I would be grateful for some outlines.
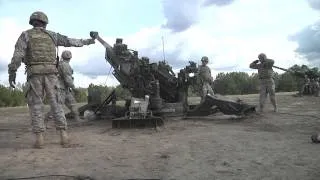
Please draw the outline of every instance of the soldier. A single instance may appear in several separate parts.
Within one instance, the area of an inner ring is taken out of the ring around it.
[[[66,50],[61,53],[62,61],[60,61],[58,69],[59,73],[59,90],[60,96],[62,100],[62,106],[66,105],[71,112],[73,116],[75,121],[78,122],[80,121],[79,114],[79,113],[75,106],[76,102],[76,101],[71,91],[76,92],[76,91],[73,80],[74,80],[72,76],[73,74],[73,70],[70,65],[69,63],[72,58],[72,54],[70,51]],[[46,116],[45,122],[46,121],[51,120],[53,117],[53,113],[51,110]]]
[[[260,104],[260,112],[263,112],[263,110],[266,98],[269,93],[270,100],[274,108],[274,112],[277,112],[277,109],[275,95],[275,85],[272,75],[273,77],[273,69],[272,69],[274,62],[275,61],[271,59],[267,59],[266,54],[262,53],[258,55],[258,60],[253,61],[250,65],[250,68],[254,69],[258,69],[258,74],[260,81],[260,96],[259,100]]]
[[[63,109],[59,102],[61,102],[58,91],[59,86],[57,73],[58,74],[56,54],[56,46],[75,47],[81,47],[85,45],[95,44],[94,39],[73,39],[63,35],[51,31],[45,30],[48,23],[48,17],[42,12],[38,11],[31,14],[29,24],[34,27],[23,32],[18,39],[15,46],[15,50],[10,64],[8,66],[9,82],[11,87],[15,88],[16,71],[20,67],[22,61],[26,66],[27,81],[26,85],[27,87],[26,96],[32,123],[32,130],[35,135],[35,141],[34,148],[43,148],[44,143],[43,134],[45,130],[43,112],[43,105],[44,95],[48,98],[55,121],[56,129],[60,132],[61,144],[62,146],[68,145],[69,139],[66,131],[67,129],[67,124]]]
[[[214,95],[214,92],[211,86],[212,82],[213,84],[213,79],[211,75],[211,71],[209,67],[207,66],[208,62],[208,58],[207,56],[203,56],[201,59],[202,65],[199,66],[199,74],[200,84],[201,88],[202,88],[200,92],[201,96],[201,102],[202,102],[207,94]]]
[[[314,90],[314,95],[317,97],[319,97],[320,90],[319,77],[315,79]]]
[[[316,83],[315,85],[316,82],[314,78],[311,78],[309,87],[310,91],[311,96],[312,95],[316,95],[315,94]]]
[[[306,76],[305,74],[304,79],[304,80],[299,91],[299,96],[303,96],[303,94],[310,94],[310,79],[307,74]]]

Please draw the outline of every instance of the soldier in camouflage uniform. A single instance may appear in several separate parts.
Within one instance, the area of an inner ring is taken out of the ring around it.
[[[275,85],[272,75],[273,77],[273,69],[272,69],[274,62],[275,61],[271,59],[267,59],[266,54],[262,53],[258,55],[258,60],[253,61],[250,65],[250,68],[254,69],[258,69],[258,74],[260,81],[260,96],[259,100],[260,106],[260,112],[263,112],[265,101],[267,97],[268,93],[269,94],[270,100],[274,108],[274,111],[277,112],[277,108],[275,96]]]
[[[201,97],[201,100],[202,102],[207,94],[214,95],[214,92],[211,86],[213,82],[213,79],[211,75],[211,71],[209,67],[207,66],[208,62],[208,58],[207,56],[203,56],[201,59],[202,65],[199,66],[199,76],[201,89],[200,93]]]
[[[299,96],[303,96],[303,94],[310,94],[310,89],[311,91],[310,84],[310,79],[307,74],[306,76],[305,74],[304,79],[299,91]]]
[[[314,82],[314,88],[313,86],[314,90],[314,95],[317,97],[319,97],[320,88],[319,79],[320,78],[316,78]]]
[[[315,82],[316,82],[314,78],[311,78],[310,81],[309,90],[310,88],[310,93],[311,95],[315,95],[315,90],[316,86]]]
[[[78,122],[80,121],[79,114],[79,113],[76,107],[75,108],[76,101],[71,91],[76,92],[76,91],[73,80],[74,80],[73,76],[73,70],[70,65],[69,63],[72,57],[72,53],[70,51],[66,50],[61,53],[62,61],[60,61],[58,70],[59,72],[59,92],[62,99],[62,106],[66,104],[67,107],[71,112],[73,116],[75,121]],[[51,110],[46,116],[45,122],[46,121],[53,119],[53,113]]]
[[[26,96],[32,123],[32,130],[35,135],[35,141],[34,148],[43,148],[44,143],[43,136],[45,129],[44,124],[43,105],[44,95],[48,98],[50,106],[54,116],[56,128],[60,133],[61,143],[63,146],[69,144],[69,139],[66,131],[67,127],[65,115],[61,105],[59,105],[62,100],[57,90],[59,89],[58,78],[57,74],[58,74],[56,54],[56,46],[75,47],[81,47],[85,45],[95,44],[94,39],[73,39],[63,35],[51,31],[45,30],[48,23],[48,17],[42,12],[37,11],[31,14],[29,24],[33,26],[33,28],[23,32],[18,39],[15,46],[15,50],[10,64],[8,66],[9,82],[11,87],[15,88],[16,70],[20,67],[22,61],[26,66],[27,81],[26,85],[27,87]]]

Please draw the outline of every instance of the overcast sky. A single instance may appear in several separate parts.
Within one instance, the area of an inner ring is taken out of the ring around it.
[[[67,0],[0,0],[0,83],[8,85],[7,65],[11,60],[15,44],[21,32],[31,28],[28,22],[31,13],[39,10],[48,14],[49,22],[47,29],[55,31],[73,38],[89,38],[89,32],[93,30],[98,31],[101,36],[112,45],[117,37],[123,38],[128,47],[139,51],[139,56],[147,56],[153,61],[158,61],[163,59],[161,37],[164,36],[165,52],[166,60],[177,70],[187,65],[189,60],[200,62],[200,58],[205,55],[209,57],[209,65],[214,76],[220,72],[240,71],[253,72],[248,67],[251,62],[256,59],[258,54],[262,52],[266,53],[268,57],[275,60],[275,65],[287,68],[295,64],[305,64],[320,67],[320,23],[319,19],[320,5],[320,0],[171,0],[136,0],[132,1],[126,0]],[[74,54],[71,64],[75,72],[75,86],[87,87],[90,82],[97,84],[118,85],[117,80],[112,77],[109,64],[104,59],[104,47],[97,41],[95,45],[87,46],[80,48],[68,48]],[[21,83],[25,82],[24,65],[22,65],[17,74],[17,80]],[[62,52],[65,48],[61,47],[58,52]]]

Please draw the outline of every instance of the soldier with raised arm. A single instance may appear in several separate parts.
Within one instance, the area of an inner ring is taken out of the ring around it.
[[[44,143],[43,134],[45,130],[44,122],[43,105],[44,95],[48,98],[50,106],[54,116],[56,129],[60,132],[61,145],[66,145],[70,142],[66,131],[67,127],[66,119],[61,104],[60,105],[61,98],[58,92],[59,87],[58,78],[58,70],[57,65],[58,61],[56,57],[56,46],[73,47],[81,47],[85,45],[95,44],[94,39],[74,39],[45,29],[48,23],[48,17],[42,12],[38,11],[31,14],[29,24],[34,27],[21,33],[16,43],[14,53],[11,62],[8,66],[9,82],[11,87],[15,88],[16,70],[20,67],[22,62],[26,65],[27,82],[26,84],[27,88],[26,95],[27,100],[32,123],[32,130],[35,135],[35,141],[34,148],[43,148]]]
[[[274,108],[274,111],[277,112],[277,108],[275,94],[275,84],[273,78],[273,69],[272,69],[274,62],[274,60],[270,59],[268,59],[266,55],[262,53],[258,55],[258,60],[253,61],[250,65],[250,68],[259,70],[258,71],[258,75],[260,80],[260,95],[259,99],[260,107],[260,112],[263,112],[264,108],[265,101],[267,97],[268,93],[269,94],[270,100]]]

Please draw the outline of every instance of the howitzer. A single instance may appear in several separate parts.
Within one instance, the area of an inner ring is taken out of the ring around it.
[[[298,85],[299,94],[293,96],[295,96],[308,95],[313,95],[318,96],[319,91],[318,86],[319,86],[317,80],[318,82],[319,75],[317,71],[319,70],[317,68],[309,69],[308,68],[304,69],[304,72],[291,70],[292,69],[286,69],[275,66],[272,67],[274,67],[282,70],[292,74],[297,77],[299,78],[297,79],[296,79],[298,83],[297,85]]]
[[[290,70],[283,68],[273,65],[273,67],[287,72]]]
[[[128,49],[127,45],[123,43],[121,38],[117,38],[115,43],[113,47],[106,42],[99,36],[98,32],[90,32],[90,36],[97,39],[106,49],[105,59],[114,69],[113,73],[114,77],[118,80],[123,87],[128,89],[134,97],[139,98],[143,98],[147,94],[152,95],[150,97],[157,96],[159,99],[160,95],[165,102],[175,102],[179,101],[179,88],[183,88],[179,85],[178,78],[174,74],[171,66],[162,61],[158,63],[149,63],[149,58],[145,57],[139,58],[137,53],[139,52]],[[156,83],[157,80],[160,83]]]
[[[314,79],[317,78],[319,78],[320,75],[319,74],[317,71],[318,71],[316,67],[316,70],[312,69],[306,69],[303,71],[295,71],[290,69],[280,68],[282,67],[272,66],[274,67],[281,70],[291,73],[292,73],[296,76],[300,77],[301,78],[305,78],[307,74],[308,78]]]
[[[301,78],[304,78],[306,74],[306,73],[301,72],[297,71],[293,71],[288,69],[283,68],[273,65],[273,67],[287,72],[292,73],[292,74]]]
[[[226,114],[234,114],[238,115],[248,112],[246,111],[242,110],[248,106],[254,110],[254,106],[248,105],[239,101],[229,101],[217,96],[208,96],[204,102],[196,107],[188,105],[187,99],[189,86],[197,84],[197,77],[190,75],[198,72],[197,64],[193,61],[189,61],[189,65],[179,71],[180,72],[176,76],[171,67],[166,61],[150,62],[148,57],[139,58],[138,51],[128,49],[127,45],[123,43],[121,38],[116,38],[116,43],[112,46],[106,42],[99,36],[98,32],[90,32],[91,37],[98,40],[106,49],[105,56],[106,61],[114,68],[113,74],[114,76],[124,88],[128,89],[132,96],[130,101],[126,101],[128,114],[138,114],[138,116],[128,116],[127,112],[125,118],[117,118],[113,121],[119,121],[131,119],[129,125],[136,122],[131,122],[132,118],[143,117],[147,120],[154,120],[159,118],[155,116],[163,116],[196,115],[206,115],[214,113],[211,107],[214,106],[222,112]],[[103,101],[102,106],[100,100],[91,110],[98,114],[106,108],[108,101]],[[87,105],[82,108],[82,112],[91,107]],[[132,103],[132,101],[137,101],[138,104]],[[147,104],[148,110],[143,106]],[[89,92],[89,98],[93,99]],[[192,110],[192,113],[186,113],[191,110]],[[118,124],[118,122],[113,124]]]

